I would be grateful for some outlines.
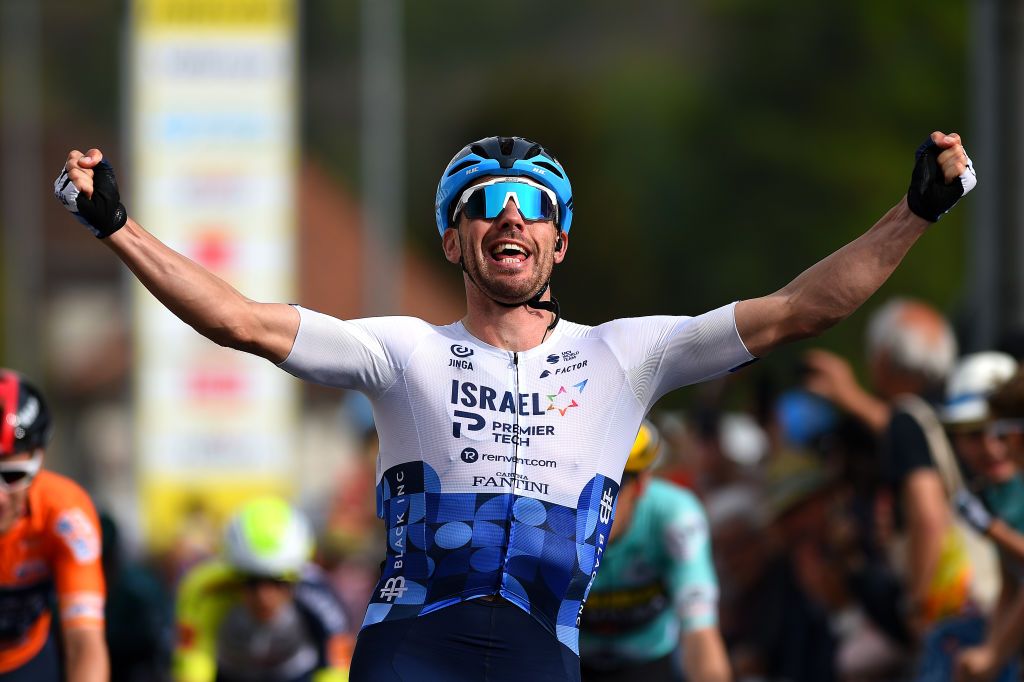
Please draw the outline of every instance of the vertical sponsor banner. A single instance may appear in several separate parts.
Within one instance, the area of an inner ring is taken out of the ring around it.
[[[294,295],[296,122],[296,8],[294,0],[133,0],[130,92],[133,215],[167,244],[205,267],[257,301],[291,301]],[[264,360],[218,347],[182,324],[137,283],[133,289],[136,352],[136,419],[138,475],[145,538],[155,547],[165,546],[183,531],[182,522],[199,514],[216,521],[245,497],[264,492],[290,493],[292,487],[298,392],[294,381]]]

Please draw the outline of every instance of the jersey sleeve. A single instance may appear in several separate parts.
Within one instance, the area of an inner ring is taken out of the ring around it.
[[[101,559],[101,538],[99,520],[93,505],[85,491],[70,483],[57,489],[61,498],[49,522],[52,535],[53,567],[60,617],[63,628],[103,628],[104,616],[106,590]]]
[[[332,387],[359,390],[372,398],[381,395],[394,383],[413,343],[428,324],[423,321],[408,317],[371,318],[347,321],[297,306],[300,317],[300,324],[290,355],[278,366],[297,377]]]
[[[934,469],[935,465],[925,433],[915,419],[905,412],[896,409],[884,438],[882,447],[885,460],[888,464],[891,478],[897,486],[901,486],[912,473],[919,469]]]
[[[677,500],[662,505],[664,546],[668,564],[667,576],[676,612],[683,632],[717,626],[718,586],[713,563],[708,525],[704,512],[695,497],[687,491],[678,490]]]
[[[638,400],[648,408],[660,397],[677,388],[717,377],[739,368],[755,359],[746,348],[741,339],[735,323],[735,302],[695,317],[656,316],[624,319],[613,322],[605,336],[628,374]]]

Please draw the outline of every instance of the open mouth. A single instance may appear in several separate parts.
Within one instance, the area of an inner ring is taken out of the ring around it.
[[[490,252],[491,259],[503,265],[516,266],[521,264],[529,258],[529,253],[525,248],[515,243],[503,241],[494,245]]]

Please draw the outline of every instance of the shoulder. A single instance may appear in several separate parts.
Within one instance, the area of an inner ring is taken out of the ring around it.
[[[311,309],[295,306],[300,315],[300,333],[317,332],[323,333],[333,330],[339,332],[361,330],[379,335],[394,334],[426,334],[441,333],[455,325],[438,326],[412,316],[389,316],[362,318],[344,320]]]
[[[44,469],[38,475],[32,486],[29,497],[32,503],[38,503],[43,508],[50,511],[85,505],[92,511],[93,507],[91,499],[84,489],[72,479],[57,473]]]
[[[91,499],[82,487],[71,479],[44,469],[33,483],[28,497],[33,515],[38,514],[39,521],[45,528],[45,533],[59,540],[70,549],[76,560],[81,564],[98,559],[101,553],[101,534],[98,517]]]
[[[661,512],[676,518],[691,515],[700,517],[704,516],[703,508],[696,495],[686,489],[662,478],[653,478],[649,482],[643,498],[652,507]]]
[[[182,600],[199,599],[205,598],[211,594],[233,589],[238,586],[240,579],[239,574],[229,565],[221,559],[211,559],[200,563],[192,568],[183,576],[179,588],[179,596]]]
[[[897,407],[894,411],[885,435],[887,444],[897,456],[909,450],[928,450],[927,438],[923,428],[918,419],[907,412]]]
[[[300,581],[296,587],[295,596],[297,604],[324,628],[327,632],[339,632],[348,628],[348,619],[343,606],[336,592],[330,584],[325,574],[312,564],[303,569]]]

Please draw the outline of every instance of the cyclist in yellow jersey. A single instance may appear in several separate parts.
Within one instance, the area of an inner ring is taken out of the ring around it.
[[[353,640],[342,605],[319,570],[309,562],[314,543],[307,519],[281,499],[269,497],[248,502],[229,522],[225,536],[224,556],[197,565],[182,581],[176,604],[177,638],[173,660],[173,679],[177,682],[346,682]]]

